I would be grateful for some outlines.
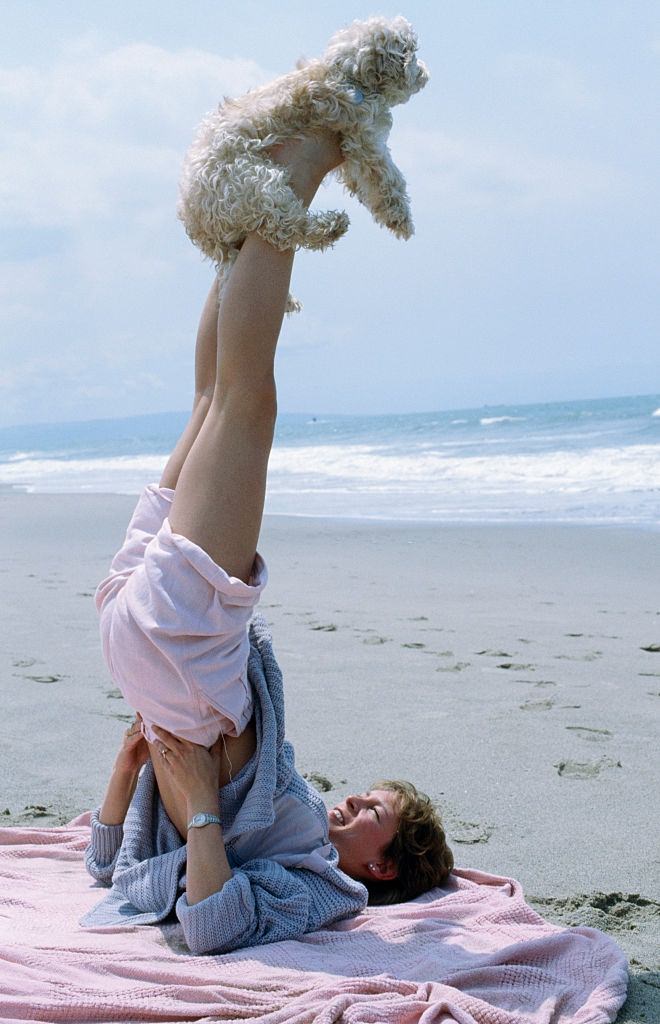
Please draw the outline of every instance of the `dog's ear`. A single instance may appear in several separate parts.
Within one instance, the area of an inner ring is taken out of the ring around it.
[[[372,44],[361,48],[355,55],[355,62],[352,74],[353,79],[358,83],[364,86],[367,91],[378,92],[385,82],[386,74],[386,68],[388,61],[391,57],[382,47]]]

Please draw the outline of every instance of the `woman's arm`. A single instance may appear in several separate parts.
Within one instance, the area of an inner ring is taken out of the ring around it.
[[[219,811],[218,780],[220,762],[221,738],[208,750],[204,747],[179,738],[154,724],[153,729],[158,738],[157,747],[164,760],[169,777],[185,798],[187,823],[197,813],[206,812],[217,816]],[[186,893],[188,905],[193,906],[212,895],[220,892],[227,881],[232,878],[232,870],[227,859],[221,825],[213,823],[199,828],[193,827],[187,831]]]
[[[100,824],[109,826],[122,825],[124,821],[137,784],[139,769],[123,769],[115,765],[112,770],[98,818]]]
[[[186,890],[188,906],[193,906],[215,893],[220,891],[233,874],[227,858],[221,826],[215,823],[206,825],[201,828],[193,827],[188,830],[187,847]],[[196,814],[202,811],[218,815],[218,791],[201,792],[196,798],[193,794],[187,801],[188,822]]]
[[[125,732],[120,749],[117,754],[113,767],[99,815],[99,823],[106,825],[118,825],[123,823],[135,790],[140,769],[149,757],[149,749],[141,731],[142,719],[139,711],[131,725]]]
[[[88,872],[98,881],[110,886],[117,857],[123,838],[123,824],[136,787],[140,769],[149,757],[147,744],[141,734],[142,719],[139,714],[126,732],[112,769],[102,806],[92,813],[90,842],[85,852],[85,861]]]
[[[337,872],[330,871],[327,877],[305,870],[289,870],[274,861],[262,859],[246,862],[236,869],[220,891],[191,907],[186,892],[179,897],[176,904],[176,914],[182,926],[186,943],[193,954],[224,953],[237,949],[277,941],[300,938],[305,933],[361,912],[367,904],[366,888]]]

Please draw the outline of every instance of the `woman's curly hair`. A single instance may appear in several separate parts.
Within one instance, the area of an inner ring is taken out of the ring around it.
[[[445,882],[454,865],[453,853],[447,844],[445,833],[439,813],[428,796],[418,791],[412,783],[398,780],[381,780],[373,785],[371,789],[384,789],[398,795],[399,826],[393,840],[383,852],[382,856],[393,860],[398,869],[397,878],[382,882],[368,880],[366,884],[369,892],[369,904],[374,905],[392,904],[410,900]]]

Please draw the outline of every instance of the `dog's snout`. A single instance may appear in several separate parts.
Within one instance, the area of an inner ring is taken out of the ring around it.
[[[428,82],[430,75],[427,67],[422,61],[418,61],[417,64],[418,71],[416,81],[417,88],[418,90],[424,87]]]

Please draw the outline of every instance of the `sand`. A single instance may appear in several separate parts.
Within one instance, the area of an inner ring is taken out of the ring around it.
[[[288,735],[296,747],[299,769],[313,776],[329,806],[380,778],[410,778],[440,804],[458,864],[519,878],[530,901],[550,920],[598,927],[611,933],[631,957],[632,993],[618,1020],[624,1022],[660,1020],[660,976],[652,939],[660,921],[658,710],[660,691],[660,649],[659,601],[660,533],[632,529],[567,526],[458,526],[268,517],[260,545],[272,575],[261,608],[270,622],[286,685]],[[131,496],[2,494],[0,500],[3,605],[0,686],[2,704],[0,822],[55,825],[100,802],[110,765],[131,715],[102,662],[92,594],[122,536],[135,500]]]

